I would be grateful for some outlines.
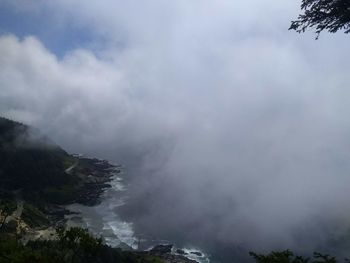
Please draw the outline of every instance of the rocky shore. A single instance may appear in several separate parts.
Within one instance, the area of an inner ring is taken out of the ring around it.
[[[75,160],[74,164],[70,167],[66,169],[66,172],[75,177],[79,178],[79,182],[75,189],[75,196],[70,200],[64,204],[58,205],[50,203],[45,208],[45,213],[55,225],[65,225],[65,217],[76,213],[67,209],[66,206],[74,203],[86,206],[93,206],[98,205],[101,201],[101,197],[105,190],[111,187],[110,183],[116,174],[120,173],[120,166],[110,164],[108,161],[95,158],[90,158],[74,155]]]
[[[16,209],[7,221],[12,221],[13,231],[19,237],[22,244],[26,244],[30,241],[38,241],[53,240],[57,239],[56,227],[67,227],[67,218],[80,218],[81,214],[68,210],[65,204],[60,204],[46,203],[45,207],[40,210],[33,206],[22,200],[18,200]],[[76,189],[78,193],[75,199],[71,199],[70,203],[74,203],[86,206],[95,206],[101,202],[101,197],[105,190],[111,187],[110,183],[115,175],[120,173],[120,167],[111,164],[107,161],[94,158],[78,157],[75,156],[75,162],[65,171],[71,175],[79,178],[80,182]],[[186,253],[181,250],[174,250],[172,245],[158,245],[150,250],[146,251],[135,250],[130,247],[126,250],[142,257],[155,257],[160,259],[167,263],[197,263],[197,261],[188,258]]]
[[[141,255],[155,256],[165,261],[163,262],[170,263],[199,263],[196,261],[188,258],[183,255],[175,254],[172,252],[173,248],[173,245],[158,245],[149,250],[150,251],[146,251],[136,252]]]
[[[113,165],[105,160],[101,160],[94,158],[78,157],[78,164],[72,172],[82,179],[83,183],[80,192],[80,194],[76,202],[84,205],[91,206],[97,205],[101,201],[100,198],[105,189],[111,187],[110,183],[114,175],[120,172],[119,166]]]
[[[70,172],[76,173],[84,179],[85,184],[83,187],[81,198],[77,200],[77,203],[87,206],[94,206],[100,203],[101,199],[100,198],[103,192],[110,187],[110,183],[114,176],[120,172],[120,166],[115,166],[104,160],[101,160],[94,158],[79,157],[79,164],[85,168],[81,170],[78,165]],[[158,245],[147,251],[142,251],[134,250],[129,246],[125,245],[128,251],[131,251],[141,256],[152,256],[157,257],[168,263],[199,263],[193,259],[189,259],[187,253],[179,253],[173,249],[173,245]],[[65,218],[75,219],[80,217],[79,214],[71,214]],[[62,211],[61,215],[67,214],[67,211]]]

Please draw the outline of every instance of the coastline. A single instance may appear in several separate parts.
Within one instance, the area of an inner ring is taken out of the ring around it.
[[[122,220],[115,211],[118,207],[125,205],[126,203],[123,197],[123,193],[126,189],[124,182],[122,166],[118,165],[113,165],[115,170],[111,169],[107,170],[109,174],[104,177],[109,179],[108,183],[109,187],[104,188],[98,199],[98,202],[91,202],[84,203],[80,202],[66,206],[70,213],[65,216],[66,224],[69,227],[80,227],[87,228],[96,236],[100,236],[104,241],[109,246],[135,252],[141,255],[151,255],[159,257],[163,259],[167,262],[202,263],[210,263],[209,256],[197,249],[182,247],[178,247],[174,245],[169,245],[169,241],[165,242],[168,244],[162,245],[165,241],[157,240],[150,243],[149,249],[145,249],[145,244],[140,248],[140,238],[138,238],[133,230],[133,224]],[[164,246],[172,249],[163,250],[158,249]],[[112,165],[105,161],[105,165]],[[92,160],[98,160],[94,158]]]
[[[129,258],[139,259],[149,261],[162,259],[169,263],[194,262],[182,255],[175,254],[173,250],[163,251],[159,254],[160,240],[152,240],[154,247],[149,250],[141,250],[139,246],[140,241],[134,233],[132,223],[123,221],[115,210],[126,203],[122,197],[125,190],[121,166],[112,164],[105,160],[70,154],[57,145],[42,136],[34,142],[25,136],[32,128],[28,126],[9,120],[0,117],[0,154],[9,161],[1,163],[0,216],[0,240],[2,245],[13,245],[12,256],[17,256],[18,248],[25,253],[32,253],[32,245],[35,244],[37,250],[42,252],[50,246],[59,256],[63,251],[55,249],[57,242],[66,245],[67,253],[74,253],[71,242],[66,242],[70,235],[92,241],[98,248],[118,256],[123,255]],[[85,243],[74,242],[74,246],[83,248]],[[24,137],[19,145],[15,138]],[[86,216],[90,212],[90,217]]]
[[[65,215],[66,224],[69,226],[78,226],[88,228],[94,235],[102,237],[107,244],[113,247],[117,247],[129,250],[137,250],[137,240],[134,236],[134,233],[132,229],[132,223],[122,221],[114,211],[114,209],[125,204],[123,198],[121,198],[121,194],[125,189],[122,176],[121,166],[117,166],[117,170],[110,169],[107,177],[111,180],[109,182],[109,187],[103,189],[103,191],[99,197],[98,202],[78,203],[74,203],[66,206],[66,208],[69,212],[69,214]]]

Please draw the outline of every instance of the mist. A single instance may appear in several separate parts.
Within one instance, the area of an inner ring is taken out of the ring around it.
[[[208,248],[219,247],[235,250],[242,248],[249,250],[294,249],[303,253],[319,249],[334,250],[342,256],[346,248],[334,245],[348,233],[350,212],[349,171],[350,124],[348,116],[349,109],[350,57],[348,50],[350,40],[341,34],[323,35],[316,42],[312,34],[299,35],[288,31],[290,21],[298,14],[298,3],[225,1],[179,1],[168,3],[156,0],[123,2],[106,0],[87,4],[83,1],[40,2],[34,9],[32,5],[21,5],[22,1],[0,2],[4,6],[23,14],[39,16],[45,13],[51,14],[56,26],[45,25],[55,34],[72,25],[80,30],[89,31],[98,38],[87,47],[66,50],[62,56],[52,52],[42,39],[35,35],[17,36],[9,32],[0,37],[0,114],[33,125],[71,153],[80,152],[124,164],[129,181],[128,192],[128,205],[119,211],[126,219],[133,222],[137,232]]]

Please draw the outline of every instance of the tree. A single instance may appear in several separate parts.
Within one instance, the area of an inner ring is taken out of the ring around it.
[[[287,251],[273,251],[270,253],[266,255],[261,254],[257,254],[253,252],[248,253],[254,258],[256,263],[308,263],[310,259],[297,256],[296,256],[289,250],[285,250]],[[324,262],[327,263],[334,263],[332,262]],[[320,262],[321,263],[324,261]]]
[[[284,250],[286,251],[273,251],[266,255],[262,254],[259,254],[252,252],[249,253],[254,259],[256,263],[336,263],[338,262],[335,257],[333,257],[329,255],[325,255],[320,253],[314,252],[313,257],[313,259],[294,255],[294,253],[289,250]],[[345,259],[345,262],[350,262],[348,259]]]
[[[333,33],[337,32],[339,30],[344,30],[345,34],[350,32],[350,0],[302,0],[301,9],[304,13],[300,14],[297,20],[292,21],[289,30],[295,30],[299,33],[304,32],[308,28],[315,28],[317,36],[316,39],[318,38],[320,33],[324,30]]]

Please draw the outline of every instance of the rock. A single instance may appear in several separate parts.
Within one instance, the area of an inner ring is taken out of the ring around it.
[[[155,247],[151,250],[149,251],[145,251],[133,252],[136,253],[142,256],[148,255],[155,256],[161,259],[166,263],[198,263],[197,261],[187,258],[183,255],[178,255],[169,253],[171,252],[172,245],[160,245]],[[164,253],[157,253],[159,252],[154,253],[151,251],[156,251],[160,250],[163,251],[163,249],[169,252]],[[170,247],[170,251],[169,249]]]
[[[180,255],[175,255],[168,253],[169,254],[165,254],[160,256],[158,256],[166,262],[171,263],[198,263],[197,261],[184,257],[186,256]]]
[[[150,254],[155,255],[161,255],[169,253],[171,253],[171,252],[173,245],[169,244],[171,245],[158,245],[154,247],[150,250]]]
[[[173,245],[157,245],[149,251],[147,252],[140,252],[143,253],[148,253],[149,255],[156,256],[164,260],[165,262],[170,263],[199,263],[196,261],[185,257],[182,253],[186,254],[186,252],[180,249],[179,248],[176,252],[182,255],[177,255],[171,253]]]
[[[187,254],[184,250],[180,249],[177,249],[176,252],[177,253],[181,255],[183,255]]]
[[[121,242],[118,246],[118,248],[122,249],[124,251],[134,251],[134,249],[130,246],[127,244],[123,242]]]
[[[195,251],[189,253],[202,257],[203,256],[202,253]]]

